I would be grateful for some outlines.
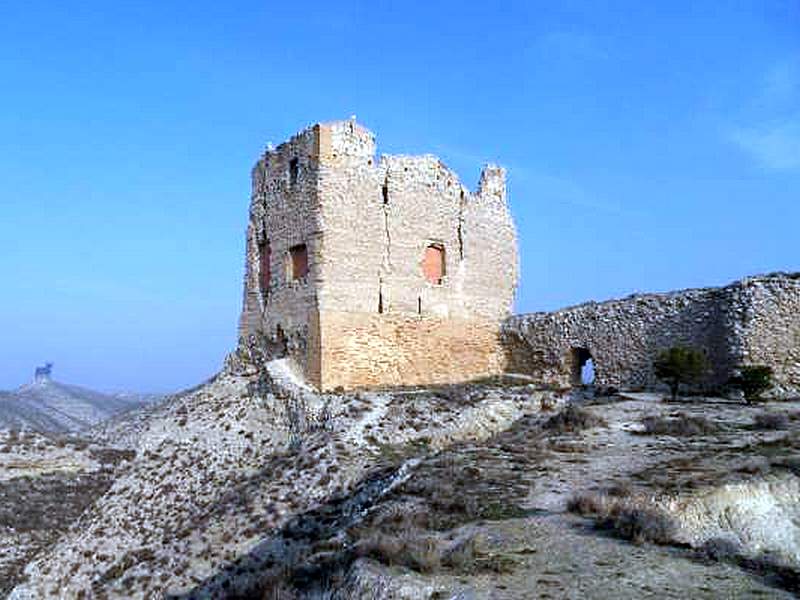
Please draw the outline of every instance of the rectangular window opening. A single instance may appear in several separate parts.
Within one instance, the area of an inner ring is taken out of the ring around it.
[[[444,276],[446,275],[445,268],[445,250],[443,244],[430,244],[426,247],[423,262],[423,273],[427,281],[433,284],[438,285],[442,284]]]
[[[292,158],[289,163],[289,168],[290,184],[294,185],[298,182],[299,168],[299,162],[298,158]]]
[[[290,259],[290,271],[292,280],[299,280],[305,278],[308,273],[308,253],[306,244],[301,244],[291,247],[289,251]]]

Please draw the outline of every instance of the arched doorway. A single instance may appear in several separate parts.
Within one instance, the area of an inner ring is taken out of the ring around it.
[[[580,347],[572,347],[570,351],[569,359],[571,371],[571,382],[572,386],[590,385],[594,383],[595,377],[595,364],[591,353],[588,348]]]

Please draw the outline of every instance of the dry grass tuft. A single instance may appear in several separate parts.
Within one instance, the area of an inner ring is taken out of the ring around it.
[[[764,412],[754,416],[753,424],[753,428],[766,430],[785,429],[789,426],[790,419],[788,414],[784,413]]]
[[[694,436],[714,433],[718,431],[718,426],[704,417],[688,415],[684,413],[679,413],[673,417],[657,416],[651,416],[645,417],[640,421],[644,427],[643,433],[647,435]]]
[[[431,574],[451,570],[461,574],[494,573],[511,573],[517,565],[517,561],[511,556],[486,551],[484,541],[480,535],[474,535],[455,544],[447,541],[437,534],[422,530],[408,530],[395,534],[380,532],[372,532],[357,543],[355,547],[356,556],[372,558],[385,565],[405,567],[421,573]]]
[[[575,432],[596,427],[607,426],[607,422],[603,419],[584,409],[579,408],[571,404],[555,415],[551,417],[544,423],[543,428],[551,432],[556,433]]]
[[[575,495],[568,501],[567,511],[592,519],[598,527],[612,530],[620,536],[637,544],[648,542],[667,544],[674,541],[674,524],[666,515],[658,511],[644,501],[630,496],[616,496],[613,491],[580,493]]]
[[[433,573],[439,571],[442,565],[442,558],[445,553],[444,545],[437,538],[418,531],[408,531],[394,535],[377,532],[359,541],[356,547],[357,556],[373,558],[386,565],[406,567],[422,573]]]

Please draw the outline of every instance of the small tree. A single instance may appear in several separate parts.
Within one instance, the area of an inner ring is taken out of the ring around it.
[[[656,377],[666,383],[670,387],[672,401],[676,400],[680,385],[697,382],[708,370],[708,362],[704,353],[694,348],[679,346],[674,346],[660,353],[653,364]]]
[[[748,365],[740,368],[740,373],[730,379],[730,384],[741,390],[747,403],[755,402],[761,399],[761,395],[772,387],[774,371],[771,367],[764,365]]]

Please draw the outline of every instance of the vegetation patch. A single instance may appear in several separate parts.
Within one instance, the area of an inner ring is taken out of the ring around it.
[[[613,491],[600,491],[575,494],[568,502],[567,511],[592,519],[598,528],[611,530],[621,537],[637,544],[648,542],[663,544],[673,543],[675,526],[668,516],[656,510],[644,501],[628,495],[619,495]]]
[[[645,417],[640,421],[644,428],[641,433],[647,435],[694,436],[712,434],[719,431],[719,427],[715,424],[704,417],[689,415],[685,413],[678,413],[677,415],[671,416],[649,416]]]
[[[741,391],[747,403],[751,403],[761,401],[762,395],[773,387],[773,381],[774,373],[772,367],[765,365],[745,365],[740,368],[738,374],[731,378],[729,384],[735,388]]]
[[[756,414],[753,419],[753,429],[768,430],[784,429],[788,428],[791,419],[787,413],[765,412],[764,413]]]
[[[597,427],[603,427],[607,426],[607,422],[602,418],[586,410],[571,404],[561,411],[551,417],[544,423],[543,428],[551,433],[567,433],[576,432]]]

